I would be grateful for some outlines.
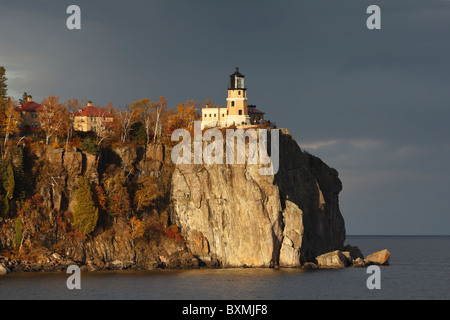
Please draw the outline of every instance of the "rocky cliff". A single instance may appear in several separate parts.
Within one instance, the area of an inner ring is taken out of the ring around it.
[[[194,255],[205,261],[218,260],[222,266],[229,267],[249,266],[266,267],[277,265],[288,267],[298,266],[324,253],[343,249],[345,238],[345,224],[339,209],[338,195],[342,188],[337,171],[329,167],[316,157],[302,151],[287,129],[281,129],[279,146],[280,154],[279,170],[275,175],[269,176],[260,175],[259,171],[260,165],[178,165],[173,173],[171,197],[172,205],[172,219],[180,226],[188,247]]]
[[[18,253],[13,244],[14,226],[19,216],[0,220],[0,255],[8,250],[15,253],[1,258],[10,270],[22,271],[41,270],[58,270],[71,263],[83,264],[88,270],[109,269],[142,269],[211,266],[234,267],[269,267],[273,266],[294,267],[305,265],[324,253],[344,249],[345,227],[339,208],[338,195],[342,188],[337,171],[329,167],[319,159],[301,150],[287,129],[280,129],[279,152],[279,171],[274,175],[260,175],[260,165],[174,165],[170,158],[170,147],[152,144],[148,149],[129,147],[110,147],[95,156],[77,149],[31,149],[27,151],[27,172],[35,180],[30,194],[37,194],[42,201],[27,213],[20,213],[23,225],[23,241]],[[79,180],[84,174],[94,186],[101,186],[107,191],[108,178],[120,184],[132,204],[135,193],[150,176],[157,180],[161,195],[159,202],[145,210],[134,209],[120,218],[114,218],[106,214],[101,215],[96,230],[87,237],[75,237],[68,221],[75,204],[74,194]],[[139,237],[135,236],[135,226],[130,222],[132,216],[146,229]],[[168,232],[169,226],[177,224],[181,236]],[[32,254],[34,264],[24,261]]]

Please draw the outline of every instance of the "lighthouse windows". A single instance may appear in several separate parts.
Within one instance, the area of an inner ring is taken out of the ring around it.
[[[235,79],[236,83],[235,81],[236,88],[244,88],[244,78],[236,77]]]

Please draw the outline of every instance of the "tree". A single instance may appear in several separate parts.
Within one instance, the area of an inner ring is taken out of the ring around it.
[[[28,96],[27,92],[24,92],[21,99],[19,99],[19,103],[22,104],[28,101],[29,94]]]
[[[107,210],[107,198],[104,192],[102,187],[99,185],[97,185],[94,189],[94,200],[98,208],[99,208],[102,210]]]
[[[43,99],[42,103],[42,107],[39,118],[41,126],[44,131],[46,135],[46,144],[49,145],[49,140],[52,136],[56,136],[60,131],[63,127],[65,118],[64,117],[64,106],[59,103],[60,97],[56,97],[52,95]]]
[[[165,111],[167,104],[166,98],[164,97],[160,97],[157,107],[157,116],[155,125],[154,136],[154,144],[156,141],[157,137],[160,133],[160,120],[161,116]]]
[[[194,121],[199,120],[200,117],[198,111],[197,113],[198,102],[193,101],[189,99],[186,103],[182,103],[178,104],[177,109],[169,114],[167,119],[165,121],[167,122],[166,129],[166,133],[170,134],[176,129],[180,128],[184,128],[189,130],[193,130]]]
[[[118,185],[117,188],[118,192],[112,195],[109,195],[109,208],[108,213],[115,218],[120,217],[127,217],[131,214],[131,209],[128,192],[126,186]]]
[[[75,114],[78,109],[80,109],[81,106],[78,100],[78,99],[73,98],[75,99],[69,99],[66,104],[66,126],[65,124],[66,130],[66,147],[70,142],[72,138],[73,132],[73,126]]]
[[[140,121],[138,122],[136,122],[132,127],[130,131],[130,137],[132,140],[144,145],[146,145],[148,136],[147,137],[147,133],[143,123]]]
[[[6,69],[2,66],[0,66],[0,100],[8,101],[7,100],[8,96],[7,95],[7,83],[6,83],[8,79],[6,76]]]
[[[14,245],[15,248],[19,248],[22,246],[23,234],[23,226],[20,218],[19,216],[16,220],[15,226]]]
[[[17,160],[17,164],[14,168],[15,185],[14,194],[15,198],[21,200],[19,201],[24,201],[26,192],[25,191],[25,183],[24,162],[24,151],[22,147],[18,147],[17,150],[16,158]]]
[[[126,217],[130,215],[132,211],[129,197],[129,193],[126,184],[126,179],[125,175],[123,171],[110,175],[105,175],[102,180],[102,184],[106,195],[107,203],[107,213],[115,219],[119,217]]]
[[[4,136],[4,141],[3,146],[5,150],[5,156],[6,154],[6,146],[10,135],[14,134],[14,133],[18,132],[19,128],[20,121],[21,119],[19,113],[14,108],[18,105],[14,100],[8,99],[3,115],[0,118],[0,130]]]
[[[112,124],[104,121],[101,121],[102,118],[105,119],[106,110],[100,116],[96,126],[95,125],[96,141],[96,142],[99,148],[102,143],[102,142],[109,139],[114,135],[113,126]]]
[[[96,156],[100,150],[98,145],[91,137],[87,137],[81,142],[81,146],[82,150],[86,152]]]
[[[122,143],[125,143],[128,139],[131,128],[136,121],[137,121],[140,111],[140,109],[135,105],[128,105],[123,109],[125,110],[117,109],[115,113],[119,124],[120,134],[120,138]]]
[[[142,123],[145,129],[146,133],[146,146],[148,146],[150,142],[150,137],[153,133],[153,142],[155,143],[161,131],[161,123],[162,117],[165,111],[167,106],[167,102],[165,97],[160,97],[158,103],[153,102],[148,98],[144,98],[140,100],[133,103],[131,107],[138,110],[139,119]]]
[[[1,209],[3,218],[4,217],[8,217],[10,209],[9,205],[9,201],[13,198],[14,192],[15,183],[14,174],[12,166],[10,162],[3,164],[2,170],[2,182],[5,193],[3,200],[2,208]]]
[[[10,209],[8,200],[6,197],[6,196],[1,198],[2,200],[0,204],[1,214],[1,215],[3,218],[7,218],[9,217],[9,213]]]
[[[131,236],[133,240],[137,239],[142,238],[145,232],[146,228],[146,226],[144,222],[136,217],[132,217],[130,220],[130,230]]]
[[[79,181],[77,189],[75,195],[75,200],[76,202],[73,214],[74,223],[79,229],[82,233],[86,235],[92,233],[95,229],[98,219],[98,209],[95,204],[89,181],[86,177],[82,176]]]
[[[139,117],[143,126],[145,130],[146,136],[146,146],[148,146],[150,140],[151,130],[151,129],[153,125],[154,113],[154,109],[155,103],[151,102],[149,98],[144,98],[140,100],[133,103],[132,106],[133,107],[139,110]]]
[[[138,181],[139,186],[135,193],[134,200],[135,205],[137,210],[139,211],[154,204],[154,200],[162,196],[163,194],[159,189],[158,185],[156,183],[155,178],[151,177],[146,177]]]
[[[13,168],[10,162],[8,162],[8,163],[4,165],[3,174],[3,186],[6,193],[6,198],[10,201],[13,197],[15,183],[14,176]]]

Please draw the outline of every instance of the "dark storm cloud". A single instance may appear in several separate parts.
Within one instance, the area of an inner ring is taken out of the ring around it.
[[[117,105],[125,105],[143,97],[157,98],[164,95],[171,106],[189,99],[201,101],[211,97],[216,103],[225,104],[227,79],[237,65],[246,76],[250,103],[255,104],[280,126],[289,128],[300,145],[338,170],[345,186],[341,198],[341,206],[349,234],[449,233],[450,216],[443,200],[450,193],[448,162],[450,151],[448,123],[450,98],[450,1],[433,0],[265,1],[172,1],[76,1],[82,11],[82,31],[70,31],[65,28],[67,1],[3,1],[0,5],[0,63],[8,70],[10,94],[19,98],[24,90],[38,99],[51,94],[60,95],[64,100],[74,97],[89,99],[101,104],[112,101]],[[365,26],[367,17],[366,10],[373,3],[382,8],[382,31],[369,31]]]

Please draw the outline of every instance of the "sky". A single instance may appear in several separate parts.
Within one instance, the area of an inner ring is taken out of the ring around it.
[[[237,66],[246,77],[249,104],[254,104],[280,127],[288,128],[300,146],[337,170],[343,183],[343,190],[340,194],[340,207],[349,235],[450,235],[450,207],[446,200],[450,195],[450,128],[450,1],[446,0],[280,0],[243,0],[215,1],[207,0],[49,1],[2,0],[0,4],[0,62],[7,70],[9,94],[19,100],[25,90],[36,101],[53,94],[64,100],[74,98],[90,100],[102,106],[112,101],[115,106],[124,106],[144,97],[155,100],[164,95],[171,107],[187,100],[203,101],[210,99],[225,106],[229,76]],[[81,30],[69,30],[66,26],[68,5],[77,4],[81,10]],[[377,4],[381,10],[381,30],[368,30],[366,8]]]

